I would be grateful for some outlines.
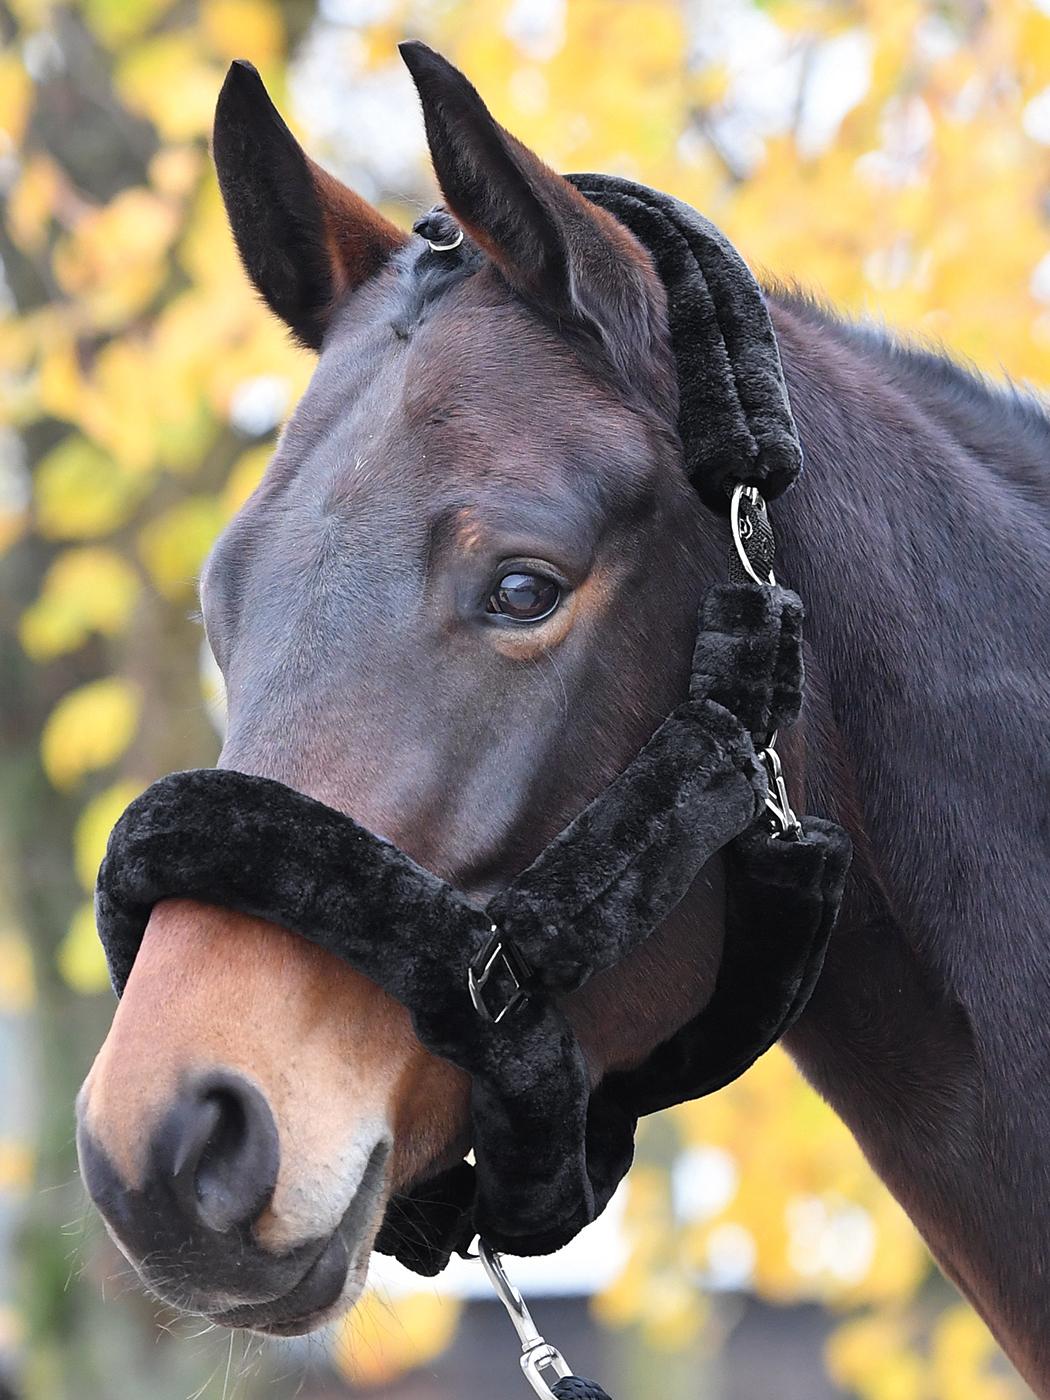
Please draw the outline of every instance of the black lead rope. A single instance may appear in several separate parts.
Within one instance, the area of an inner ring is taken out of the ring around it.
[[[569,1376],[557,1382],[552,1392],[556,1400],[611,1400],[606,1391],[596,1382],[584,1378]]]

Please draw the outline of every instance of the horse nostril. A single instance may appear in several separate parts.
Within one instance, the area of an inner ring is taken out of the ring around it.
[[[215,1232],[225,1232],[238,1225],[248,1225],[256,1219],[271,1198],[276,1183],[279,1164],[279,1140],[273,1115],[263,1094],[248,1081],[233,1073],[216,1073],[188,1084],[165,1124],[157,1145],[181,1209],[189,1219]]]

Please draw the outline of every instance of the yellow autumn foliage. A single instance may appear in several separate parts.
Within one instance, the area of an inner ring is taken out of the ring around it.
[[[162,595],[173,600],[193,597],[199,568],[224,521],[221,503],[212,496],[190,496],[148,522],[138,534],[138,555]]]
[[[162,34],[137,46],[117,67],[118,91],[130,110],[152,122],[163,137],[171,141],[182,141],[203,135],[210,127],[216,96],[224,75],[223,67],[201,53],[196,35],[176,31]]]
[[[36,154],[26,161],[8,196],[6,215],[6,227],[16,245],[31,254],[39,251],[45,244],[49,225],[64,181],[56,164],[46,155]]]
[[[201,7],[201,33],[210,51],[225,62],[249,55],[256,67],[265,70],[284,56],[285,30],[279,6],[268,0],[203,0]]]
[[[393,44],[411,34],[428,39],[468,71],[501,119],[558,169],[611,169],[672,191],[715,218],[759,272],[811,288],[843,308],[947,345],[993,375],[1003,368],[1045,386],[1050,362],[1050,6],[1043,0],[774,0],[724,7],[673,0],[568,0],[566,4],[413,0],[326,7],[326,24],[294,51],[307,7],[249,0],[77,0],[62,22],[81,24],[114,106],[113,143],[128,140],[127,172],[91,183],[32,129],[35,107],[47,84],[39,44],[58,12],[51,0],[10,0],[16,40],[0,50],[0,139],[13,279],[25,262],[32,294],[0,323],[0,433],[41,433],[24,478],[0,436],[0,551],[36,550],[40,562],[16,628],[27,661],[41,672],[41,759],[49,779],[74,805],[72,864],[89,889],[109,824],[136,789],[142,659],[171,644],[195,671],[200,636],[182,631],[209,544],[258,483],[273,448],[272,424],[245,426],[243,404],[261,387],[285,413],[305,387],[313,361],[265,311],[240,270],[206,148],[215,99],[229,59],[246,56],[259,65],[292,126],[321,158],[373,189],[384,186],[366,136],[324,134],[325,109],[303,81],[319,49],[341,53],[347,91],[404,82]],[[626,1203],[627,1266],[593,1306],[604,1326],[636,1329],[652,1347],[717,1346],[722,1324],[710,1284],[749,1287],[769,1301],[816,1301],[842,1318],[826,1353],[831,1378],[858,1400],[1014,1400],[1024,1393],[968,1307],[916,1301],[932,1269],[911,1224],[868,1169],[848,1132],[776,1051],[729,1089],[645,1128]],[[377,1386],[440,1352],[455,1333],[456,1308],[423,1292],[388,1307],[373,1294],[339,1332],[333,1353],[343,1375]],[[88,901],[73,909],[56,960],[67,983],[88,994],[109,985]],[[34,988],[24,943],[0,932],[0,1009],[26,1010]],[[823,128],[808,86],[846,66],[855,77]],[[422,172],[398,216],[407,224],[432,193]],[[771,73],[756,80],[749,48],[761,53]],[[776,86],[788,80],[798,89],[777,107]],[[52,706],[56,673],[68,692]]]
[[[95,546],[68,549],[61,553],[45,574],[38,599],[22,615],[19,634],[23,648],[34,661],[43,662],[80,647],[92,631],[111,637],[119,635],[126,627],[139,593],[139,582],[135,570],[121,554],[110,548]]]
[[[625,1226],[631,1250],[631,1266],[593,1301],[593,1315],[607,1327],[638,1326],[648,1345],[660,1349],[680,1349],[695,1339],[710,1317],[710,1310],[705,1294],[687,1260],[685,1240],[674,1215],[668,1174],[644,1163],[636,1164],[630,1179],[630,1207]]]
[[[1014,1400],[1021,1391],[1003,1367],[995,1342],[973,1311],[961,1303],[946,1308],[934,1326],[928,1344],[922,1340],[914,1320],[899,1310],[868,1316],[843,1324],[827,1344],[828,1375],[858,1400]]]
[[[104,955],[97,933],[92,901],[85,901],[75,911],[65,937],[59,947],[57,955],[57,965],[62,976],[71,988],[84,995],[93,995],[107,991],[111,985]]]
[[[911,1329],[905,1320],[892,1314],[865,1317],[841,1326],[826,1348],[828,1369],[831,1379],[861,1400],[929,1400],[922,1358],[913,1350]]]
[[[88,893],[93,892],[99,866],[103,857],[110,831],[125,808],[142,790],[142,784],[121,780],[109,786],[94,796],[82,809],[77,821],[73,838],[75,870],[82,885]]]
[[[107,205],[81,214],[70,233],[56,243],[51,264],[62,291],[75,298],[97,326],[105,328],[122,323],[142,310],[158,289],[166,273],[165,257],[179,225],[178,211],[175,205],[144,187],[124,190]]]
[[[686,1222],[687,1244],[694,1268],[705,1268],[712,1234],[728,1223],[747,1228],[758,1242],[753,1279],[764,1296],[785,1300],[802,1297],[843,1304],[890,1302],[913,1293],[928,1269],[926,1252],[903,1212],[872,1175],[847,1128],[813,1094],[782,1051],[765,1056],[747,1075],[716,1097],[675,1108],[671,1116],[686,1147],[717,1148],[735,1163],[736,1189],[723,1206],[702,1219]]]
[[[382,1298],[373,1290],[368,1290],[352,1313],[338,1324],[333,1346],[333,1359],[339,1371],[357,1387],[366,1388],[381,1386],[445,1350],[455,1336],[460,1312],[458,1301],[432,1292],[420,1292],[399,1297],[394,1304]]]
[[[101,41],[111,47],[116,47],[137,37],[168,9],[168,0],[81,0],[93,34]]]
[[[1016,1388],[998,1363],[998,1349],[988,1331],[970,1308],[960,1304],[946,1309],[934,1328],[929,1363],[929,1394],[932,1400],[1009,1400],[1016,1395]]]
[[[267,445],[250,449],[241,456],[231,469],[222,498],[223,509],[228,517],[232,517],[248,499],[261,480],[267,464],[272,454],[271,446]]]
[[[11,146],[17,146],[23,135],[32,97],[32,83],[16,52],[10,48],[0,51],[0,131]]]
[[[61,441],[38,465],[34,478],[36,524],[40,535],[46,539],[93,539],[110,534],[128,519],[141,495],[140,484],[122,472],[110,458],[85,437],[69,436]]]
[[[0,1013],[10,1016],[23,1014],[33,1006],[35,999],[35,982],[30,949],[21,933],[11,928],[2,928],[0,932]]]
[[[107,768],[123,754],[135,733],[139,721],[140,701],[138,691],[130,682],[118,677],[107,677],[84,685],[66,694],[52,710],[44,725],[41,741],[41,754],[45,770],[57,788],[68,789],[87,773]]]
[[[31,1185],[33,1156],[32,1150],[25,1142],[0,1138],[0,1193],[19,1193],[28,1190]]]

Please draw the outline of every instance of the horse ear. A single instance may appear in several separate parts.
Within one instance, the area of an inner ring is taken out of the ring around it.
[[[654,333],[647,312],[663,306],[659,280],[643,247],[616,219],[593,204],[495,121],[475,88],[452,64],[418,40],[398,45],[420,96],[434,168],[448,207],[516,289],[560,316],[588,324],[608,346],[641,333],[648,343]]]
[[[343,295],[373,275],[408,238],[390,221],[307,157],[273,104],[255,67],[243,60],[232,63],[218,99],[213,134],[213,152],[221,190],[234,238],[247,274],[272,310],[284,320],[304,347],[319,349],[332,312]]]

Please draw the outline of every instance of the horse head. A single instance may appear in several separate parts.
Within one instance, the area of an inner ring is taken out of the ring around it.
[[[405,45],[445,206],[407,235],[303,154],[248,64],[233,65],[218,102],[214,146],[220,182],[243,265],[266,302],[319,360],[259,488],[217,542],[201,576],[206,633],[226,681],[229,723],[218,766],[277,779],[352,816],[481,903],[509,882],[632,757],[686,689],[700,589],[717,571],[700,504],[681,469],[676,385],[663,284],[638,240],[500,127],[465,78],[422,44]],[[263,921],[186,899],[157,905],[110,1032],[79,1096],[79,1145],[86,1181],[114,1236],[154,1292],[224,1323],[275,1332],[304,1332],[354,1303],[389,1194],[458,1159],[470,1147],[466,1077],[421,1047],[405,1010],[349,966],[305,940]],[[720,949],[719,871],[713,869],[634,956],[565,1000],[593,1077],[636,1063],[696,1011],[710,991]]]

